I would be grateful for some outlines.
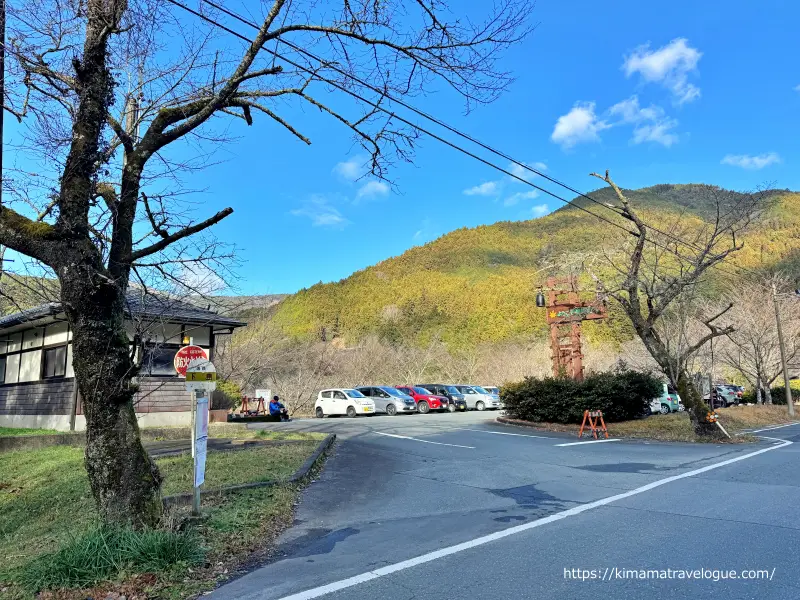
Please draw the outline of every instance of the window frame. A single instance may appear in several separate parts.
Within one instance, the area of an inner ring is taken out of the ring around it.
[[[49,346],[39,348],[41,351],[40,380],[65,379],[67,370],[68,344],[54,344]],[[46,374],[47,362],[47,353],[50,352],[57,351],[63,348],[64,355],[61,367],[63,372],[60,374],[48,375]]]
[[[72,331],[67,320],[56,320],[43,325],[34,326],[0,336],[7,339],[2,340],[10,343],[8,337],[20,335],[19,349],[10,351],[6,348],[6,352],[0,353],[0,358],[6,362],[0,381],[0,386],[21,385],[33,384],[39,382],[68,379],[73,379],[75,375],[67,376],[67,364],[70,352],[69,348],[73,342],[71,338]],[[64,347],[64,374],[45,377],[45,355],[47,350]],[[40,352],[38,378],[33,380],[20,381],[19,378],[22,371],[23,355],[34,352]],[[47,328],[55,324],[59,324],[67,322],[67,341],[50,344],[43,344],[47,334]],[[25,332],[39,329],[42,333],[42,344],[32,348],[24,348]],[[19,357],[17,364],[16,380],[12,382],[7,381],[8,358],[15,355]]]

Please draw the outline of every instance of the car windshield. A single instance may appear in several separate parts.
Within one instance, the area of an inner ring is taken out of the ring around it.
[[[429,395],[432,393],[431,392],[424,388],[420,387],[414,387],[413,389],[415,393],[423,395]]]
[[[406,397],[407,395],[399,390],[389,387],[381,387],[380,389],[395,397]]]
[[[355,398],[365,398],[365,397],[360,391],[352,389],[346,389],[344,391],[348,397]]]
[[[489,394],[489,392],[485,388],[478,386],[472,386],[472,388],[476,391],[481,394]]]
[[[445,386],[445,388],[449,393],[454,394],[460,394],[459,390],[454,386]]]

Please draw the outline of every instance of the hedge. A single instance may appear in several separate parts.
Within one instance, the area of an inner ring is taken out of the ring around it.
[[[785,390],[785,386],[777,386],[771,388],[772,404],[779,405],[786,405]],[[752,389],[745,392],[742,398],[742,402],[749,403],[756,403],[757,398],[755,390]],[[790,388],[794,401],[796,402],[800,401],[800,390],[792,386]]]
[[[629,420],[648,414],[650,401],[662,395],[663,387],[661,380],[648,373],[625,369],[591,374],[581,381],[565,378],[548,377],[541,379],[529,377],[520,382],[503,386],[500,393],[507,416],[512,418],[537,422],[578,423],[582,421],[584,410],[602,410],[606,422]]]

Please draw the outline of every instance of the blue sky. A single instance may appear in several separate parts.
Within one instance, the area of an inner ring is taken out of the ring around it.
[[[766,182],[800,190],[800,119],[800,41],[794,29],[800,20],[800,5],[779,0],[646,2],[621,0],[601,5],[591,0],[538,0],[534,16],[538,28],[527,40],[507,53],[501,65],[518,78],[502,98],[465,116],[456,94],[439,88],[412,103],[521,160],[546,168],[548,173],[584,191],[598,187],[586,174],[608,168],[620,186],[634,188],[661,183],[705,182],[745,190]],[[216,227],[217,237],[236,244],[242,262],[236,292],[248,294],[292,292],[320,281],[332,281],[458,228],[538,216],[560,207],[558,202],[545,196],[532,197],[529,189],[429,139],[421,139],[413,165],[401,165],[389,173],[394,189],[368,179],[358,181],[360,154],[346,130],[307,109],[289,109],[288,116],[313,142],[308,147],[272,123],[257,119],[253,127],[235,126],[230,130],[241,138],[214,157],[221,162],[200,173],[192,186],[206,191],[196,198],[205,213],[230,205],[236,212]],[[479,10],[483,2],[469,0],[471,10]]]

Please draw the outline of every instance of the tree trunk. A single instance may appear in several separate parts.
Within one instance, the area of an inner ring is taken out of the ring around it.
[[[157,468],[142,445],[133,404],[135,389],[130,380],[136,374],[127,333],[124,324],[124,283],[118,284],[98,264],[99,254],[88,247],[82,257],[78,255],[59,271],[62,301],[73,332],[73,364],[87,422],[85,462],[91,488],[100,514],[105,522],[130,524],[135,527],[156,525],[162,512],[160,489],[161,478]]]

